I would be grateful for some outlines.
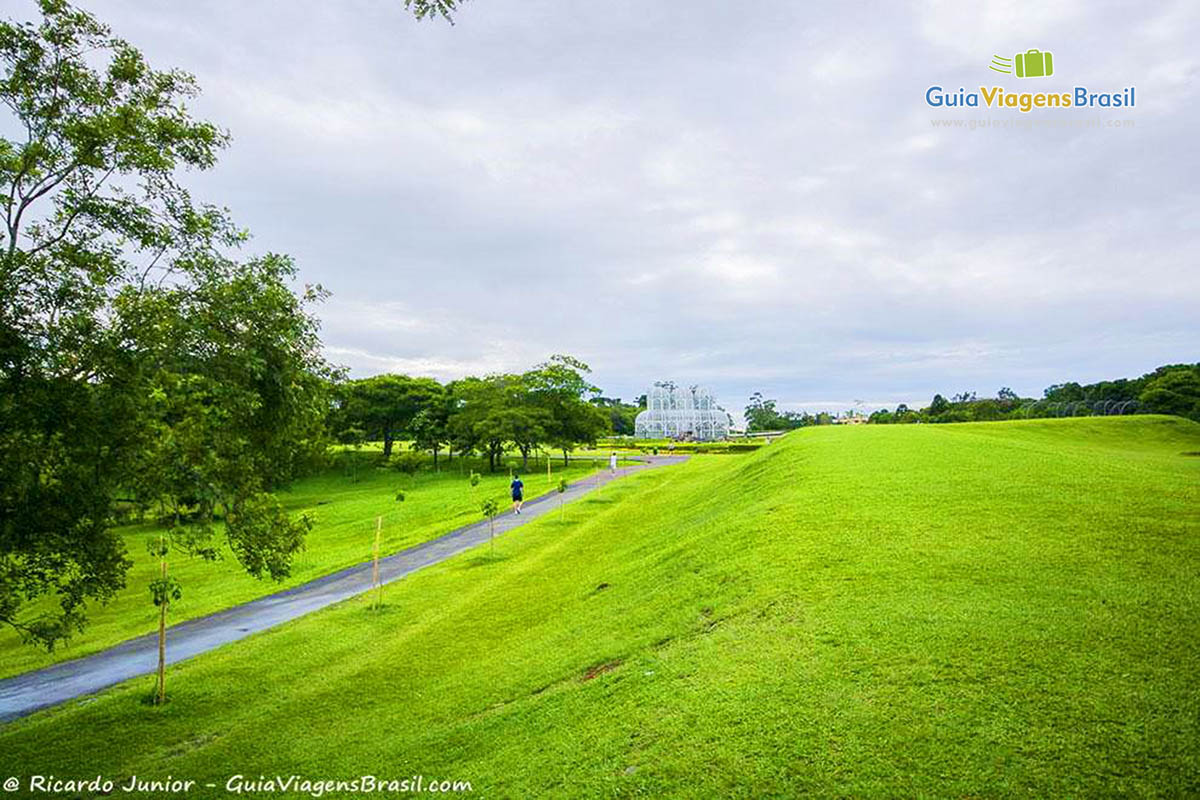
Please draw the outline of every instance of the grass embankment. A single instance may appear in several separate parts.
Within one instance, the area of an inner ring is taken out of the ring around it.
[[[621,454],[646,454],[656,452],[661,455],[716,454],[740,454],[753,452],[763,446],[770,444],[771,440],[765,437],[743,437],[729,440],[708,442],[696,441],[677,441],[666,439],[635,439],[630,436],[605,440],[601,440],[594,449],[588,449],[577,451],[583,455],[597,453],[605,455],[615,451]]]
[[[291,513],[307,512],[317,521],[304,550],[296,557],[291,577],[281,583],[249,577],[226,548],[221,562],[210,562],[173,553],[168,567],[183,585],[183,598],[171,604],[169,623],[174,624],[300,584],[372,558],[376,517],[383,516],[381,555],[387,555],[432,539],[455,528],[481,520],[480,505],[487,496],[501,499],[501,508],[507,508],[510,478],[507,469],[491,474],[479,463],[468,464],[481,472],[481,483],[473,489],[458,460],[442,465],[440,474],[427,469],[410,476],[392,469],[374,467],[376,456],[365,453],[359,456],[360,468],[352,474],[342,466],[299,482],[279,496]],[[157,629],[158,611],[152,604],[148,584],[158,576],[158,561],[147,553],[147,539],[157,540],[161,529],[152,523],[121,528],[128,555],[134,563],[124,588],[108,605],[91,607],[88,628],[51,654],[23,644],[11,629],[0,630],[0,678],[61,661],[85,655]],[[562,463],[551,462],[553,484],[547,481],[545,460],[539,469],[523,475],[528,499],[552,490],[559,479],[576,480],[591,472],[590,465],[574,464],[564,472]],[[405,491],[405,502],[396,502],[396,492]]]
[[[568,508],[566,522],[546,517],[499,541],[495,561],[472,552],[419,573],[390,588],[383,613],[357,599],[172,668],[168,706],[148,707],[149,677],[0,728],[2,761],[13,774],[181,776],[223,784],[231,773],[348,778],[366,773],[470,780],[481,796],[890,796],[1194,796],[1200,785],[1200,491],[1200,425],[1168,417],[951,425],[807,428],[749,457],[698,456],[688,464],[634,475]]]

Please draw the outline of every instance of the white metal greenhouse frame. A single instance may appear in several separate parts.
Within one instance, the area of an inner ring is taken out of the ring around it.
[[[718,407],[710,391],[697,386],[682,388],[668,382],[658,382],[647,393],[647,409],[639,413],[635,420],[635,437],[647,439],[667,438],[672,439],[693,439],[699,441],[712,441],[724,439],[729,433],[729,420],[726,412]]]

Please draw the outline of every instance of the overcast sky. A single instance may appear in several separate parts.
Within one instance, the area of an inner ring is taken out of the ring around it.
[[[234,140],[215,171],[189,179],[200,197],[227,206],[254,235],[251,250],[291,253],[305,282],[319,282],[334,294],[321,311],[328,357],[362,376],[391,370],[447,378],[528,367],[558,351],[584,358],[607,394],[632,399],[658,378],[709,385],[734,413],[758,389],[787,407],[837,410],[926,403],[935,391],[994,393],[1002,385],[1033,396],[1053,382],[1139,375],[1163,363],[1200,360],[1200,114],[1197,110],[1199,3],[1031,2],[845,4],[535,0],[471,0],[450,25],[408,17],[399,0],[306,2],[84,0],[84,5],[145,51],[155,65],[194,72],[205,92],[194,111],[230,130]],[[930,109],[924,95],[929,86],[1057,91],[1137,89],[1135,108],[1033,112]],[[932,119],[1131,120],[1133,128],[935,129]],[[1031,48],[1053,51],[1055,76],[1023,80],[987,70],[989,60]]]

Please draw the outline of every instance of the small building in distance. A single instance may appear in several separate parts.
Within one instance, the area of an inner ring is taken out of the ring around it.
[[[700,441],[714,441],[726,438],[729,431],[729,416],[718,406],[710,391],[696,386],[685,388],[677,387],[671,382],[656,382],[647,394],[647,407],[635,418],[635,437],[643,439],[674,439]]]

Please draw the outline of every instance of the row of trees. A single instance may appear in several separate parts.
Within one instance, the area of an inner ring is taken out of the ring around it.
[[[773,399],[765,399],[761,392],[756,392],[750,397],[744,412],[747,432],[791,430],[811,425],[828,424],[830,417],[825,413],[814,415],[803,412],[778,411],[777,401]]]
[[[875,424],[934,423],[981,421],[1054,416],[1135,413],[1155,413],[1181,416],[1200,421],[1200,363],[1162,366],[1138,378],[1106,381],[1083,385],[1073,382],[1053,385],[1044,390],[1043,398],[1021,398],[1009,387],[1000,388],[995,397],[979,397],[976,392],[966,391],[947,397],[937,393],[926,408],[911,408],[901,403],[894,409],[882,409],[870,414],[868,421]],[[835,421],[831,414],[779,411],[776,400],[764,398],[762,392],[755,392],[749,399],[744,414],[748,432],[787,430],[813,425],[829,424]],[[854,417],[856,412],[846,412],[845,417]]]
[[[883,424],[928,422],[932,423],[980,421],[1057,416],[1101,415],[1138,412],[1177,415],[1200,421],[1200,364],[1164,365],[1138,378],[1103,381],[1086,385],[1071,383],[1055,384],[1045,390],[1042,398],[1021,398],[1009,388],[1001,388],[995,397],[979,398],[975,392],[962,392],[947,398],[940,394],[936,394],[928,407],[913,410],[901,403],[895,410],[879,410],[870,415],[870,423]]]
[[[493,472],[509,445],[520,451],[525,467],[531,454],[543,448],[561,452],[565,463],[571,450],[582,444],[592,444],[613,430],[613,413],[625,411],[618,401],[596,403],[601,391],[588,381],[589,366],[567,355],[558,355],[524,373],[468,377],[443,385],[432,379],[387,374],[346,382],[335,388],[335,400],[328,422],[336,440],[353,445],[367,440],[383,442],[383,459],[391,458],[396,440],[411,440],[415,449],[430,451],[436,467],[441,452],[483,455]]]
[[[590,402],[604,410],[608,416],[612,434],[619,436],[634,436],[636,415],[647,408],[647,396],[644,394],[639,396],[635,404],[627,404],[622,402],[621,398],[611,398],[600,396],[592,397]]]

